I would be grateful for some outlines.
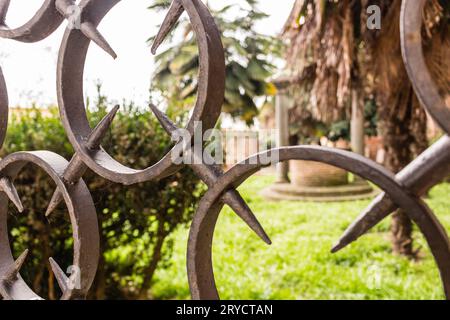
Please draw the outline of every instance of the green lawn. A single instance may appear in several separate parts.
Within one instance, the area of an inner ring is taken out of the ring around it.
[[[415,244],[421,248],[423,258],[417,263],[391,254],[389,239],[389,220],[385,221],[374,229],[371,233],[337,254],[330,254],[330,248],[349,224],[369,202],[363,201],[325,204],[294,202],[268,202],[262,199],[259,194],[260,190],[272,182],[273,178],[265,176],[256,176],[251,178],[241,187],[240,191],[263,225],[273,241],[273,246],[267,246],[248,229],[245,224],[226,207],[219,218],[214,241],[214,266],[219,293],[223,299],[442,299],[443,295],[438,272],[424,240],[418,232],[415,233]],[[159,270],[152,291],[154,299],[186,299],[190,297],[188,288],[186,270],[186,249],[188,229],[177,230],[174,236],[175,246],[172,261],[168,268]],[[447,229],[450,230],[450,184],[443,184],[433,189],[427,201]]]

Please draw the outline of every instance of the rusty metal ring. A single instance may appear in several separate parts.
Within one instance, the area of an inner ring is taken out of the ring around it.
[[[3,145],[4,140],[6,136],[8,121],[9,106],[7,90],[6,84],[4,79],[3,74],[1,67],[0,68],[0,150]]]
[[[97,217],[93,201],[86,185],[82,179],[76,184],[66,186],[61,178],[64,170],[68,163],[64,158],[54,153],[46,151],[38,151],[36,152],[20,152],[9,155],[0,162],[0,179],[3,191],[0,195],[0,292],[4,299],[25,300],[41,298],[31,290],[21,277],[19,271],[26,254],[21,256],[18,260],[14,261],[9,245],[7,224],[8,206],[8,194],[15,193],[18,200],[17,193],[13,187],[12,182],[19,172],[26,164],[31,163],[42,169],[52,178],[63,195],[67,206],[72,228],[74,244],[73,264],[74,270],[80,270],[68,278],[55,262],[51,259],[51,264],[57,280],[63,292],[62,299],[84,299],[94,279],[97,268],[99,256],[99,235]],[[70,286],[71,281],[75,281],[77,276],[79,287]]]
[[[401,43],[403,58],[410,79],[419,100],[433,118],[446,133],[450,135],[450,111],[449,98],[445,100],[441,97],[437,88],[433,80],[425,61],[422,44],[422,24],[424,7],[427,0],[419,0],[415,1],[403,1],[400,20],[401,36]]]
[[[87,118],[83,96],[83,71],[90,41],[75,29],[67,29],[64,35],[60,51],[57,70],[58,86],[58,99],[62,121],[69,139],[81,159],[88,167],[99,175],[111,181],[128,185],[136,183],[164,177],[180,169],[174,165],[169,151],[160,161],[144,170],[137,170],[124,166],[114,159],[105,151],[101,147],[94,150],[88,148],[85,143],[92,132]],[[183,11],[187,12],[198,40],[199,52],[199,80],[197,100],[191,117],[187,127],[188,132],[193,136],[195,122],[202,122],[204,132],[214,126],[219,117],[224,97],[225,79],[225,68],[224,53],[219,32],[213,18],[204,4],[199,0],[174,0],[168,15],[159,34],[159,42],[164,38]],[[85,0],[80,5],[82,16],[86,17],[96,27],[103,18],[120,0]]]
[[[394,175],[381,166],[368,159],[348,151],[310,146],[299,146],[278,149],[279,153],[279,161],[283,161],[295,159],[321,162],[347,170],[363,178],[371,181],[385,191],[397,205],[404,209],[412,220],[417,224],[427,241],[439,269],[446,297],[450,298],[450,243],[445,230],[429,208],[418,198],[407,193],[402,185],[397,182]],[[213,187],[209,189],[201,201],[192,223],[189,237],[187,255],[187,263],[188,277],[191,293],[193,299],[219,299],[219,295],[216,287],[212,263],[212,240],[218,216],[223,205],[220,199],[222,193],[231,188],[235,188],[252,175],[262,168],[260,159],[267,159],[267,155],[274,150],[255,155],[232,168],[221,177]]]
[[[27,22],[18,28],[10,29],[3,24],[0,28],[0,37],[3,38],[13,39],[18,41],[31,43],[39,41],[46,38],[58,28],[64,20],[64,18],[58,11],[56,5],[56,0],[45,0],[43,4],[34,16]],[[0,18],[3,20],[10,3],[10,0],[0,0]],[[0,21],[0,22],[4,23],[4,21]]]

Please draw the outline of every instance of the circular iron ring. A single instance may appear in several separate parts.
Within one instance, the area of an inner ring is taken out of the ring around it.
[[[4,26],[0,28],[0,37],[3,38],[13,39],[18,41],[30,43],[36,42],[44,39],[54,32],[62,23],[64,21],[64,17],[59,13],[56,7],[56,0],[45,0],[43,4],[34,16],[27,22],[18,28],[10,29]],[[9,6],[10,0],[1,0],[3,6]]]
[[[4,140],[6,136],[7,129],[8,123],[8,118],[9,106],[7,90],[6,84],[3,75],[1,67],[0,68],[0,150],[3,145]]]
[[[425,203],[419,199],[406,193],[403,187],[395,180],[395,176],[381,166],[368,159],[348,151],[310,146],[298,146],[279,149],[279,161],[296,160],[318,161],[344,169],[374,183],[387,193],[396,204],[407,212],[409,216],[418,226],[425,237],[438,266],[446,297],[450,298],[450,243],[446,232],[435,216]],[[188,277],[191,293],[193,299],[212,300],[219,299],[219,294],[216,287],[212,262],[212,241],[216,223],[223,205],[220,200],[221,193],[230,188],[236,188],[249,177],[265,166],[261,164],[260,158],[266,159],[272,150],[254,156],[235,166],[225,173],[217,182],[203,197],[194,216],[190,231],[187,254],[187,263]]]
[[[92,170],[102,177],[111,181],[128,185],[160,178],[168,175],[179,169],[173,164],[170,151],[160,161],[144,170],[137,170],[124,166],[114,159],[104,149],[90,150],[85,146],[85,142],[91,131],[86,113],[83,95],[83,75],[86,57],[90,40],[82,35],[81,31],[74,29],[66,29],[60,51],[57,70],[58,86],[58,99],[62,121],[69,139],[84,163]],[[199,80],[197,100],[191,117],[187,127],[188,132],[193,136],[194,130],[194,122],[201,122],[204,131],[214,127],[219,116],[224,97],[225,79],[225,69],[224,54],[220,34],[206,6],[199,0],[179,0],[189,17],[198,42],[199,50]],[[82,16],[97,26],[103,18],[120,0],[85,0],[80,5]]]
[[[402,52],[407,72],[412,83],[417,96],[422,105],[424,106],[433,118],[446,133],[450,135],[450,107],[448,104],[450,99],[444,100],[440,95],[426,64],[422,44],[422,29],[423,11],[427,0],[408,1],[403,0],[400,22]]]
[[[54,153],[46,151],[39,151],[35,152],[20,152],[9,155],[0,162],[0,177],[8,177],[12,181],[26,164],[31,163],[44,170],[53,180],[64,196],[71,222],[74,242],[73,265],[80,273],[79,288],[69,289],[63,293],[62,299],[84,299],[95,277],[99,256],[99,233],[96,213],[93,201],[86,185],[82,179],[76,184],[66,186],[61,177],[68,163],[64,158]],[[0,279],[4,278],[5,274],[15,263],[9,246],[7,222],[8,210],[8,199],[4,193],[0,193]],[[3,288],[2,293],[4,299],[23,300],[31,300],[42,299],[33,292],[18,274],[16,279],[8,284],[8,288]]]

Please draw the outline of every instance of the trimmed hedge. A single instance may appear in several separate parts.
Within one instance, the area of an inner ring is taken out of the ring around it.
[[[174,175],[161,181],[148,182],[130,186],[123,186],[109,182],[90,172],[85,175],[84,179],[88,185],[95,203],[101,231],[101,246],[102,254],[97,275],[90,298],[107,299],[149,298],[153,274],[158,266],[162,268],[168,266],[172,250],[171,232],[189,222],[204,188],[190,169],[185,169]],[[47,259],[52,256],[65,269],[72,261],[72,237],[66,209],[63,205],[47,219],[43,216],[54,189],[54,183],[40,170],[25,168],[15,182],[26,211],[21,215],[10,205],[9,227],[11,244],[16,258],[26,247],[31,251],[21,274],[30,286],[39,294],[52,299],[58,298],[59,291]],[[133,105],[122,106],[115,119],[108,135],[103,142],[104,148],[119,161],[134,168],[143,168],[158,161],[171,147],[170,137],[163,131],[156,119],[149,111],[141,111]],[[73,154],[73,149],[67,139],[56,109],[43,112],[36,108],[12,116],[5,145],[1,151],[1,156],[24,150],[49,150],[57,153],[69,160]],[[106,113],[106,99],[100,96],[93,111],[88,112],[94,126]]]

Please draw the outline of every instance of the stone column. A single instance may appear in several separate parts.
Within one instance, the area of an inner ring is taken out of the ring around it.
[[[351,128],[351,145],[352,151],[360,155],[364,155],[365,144],[364,139],[364,112],[363,105],[360,101],[357,90],[352,89],[352,105]]]
[[[276,112],[276,129],[278,130],[277,139],[277,147],[289,146],[289,133],[288,110],[288,102],[289,100],[287,96],[283,91],[279,90],[276,96],[275,106]],[[289,163],[286,161],[277,164],[276,175],[276,183],[289,183],[288,173],[289,171]]]
[[[365,156],[365,144],[364,137],[365,139],[364,126],[365,121],[364,116],[364,106],[358,94],[357,90],[353,88],[352,91],[352,104],[351,127],[350,131],[351,135],[351,147],[352,151],[356,153]],[[355,176],[354,183],[364,184],[368,183],[358,176]]]

